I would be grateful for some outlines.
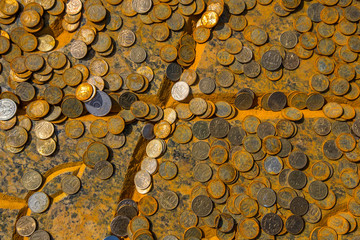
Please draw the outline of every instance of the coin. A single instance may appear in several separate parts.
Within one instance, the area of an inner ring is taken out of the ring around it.
[[[35,190],[39,188],[41,186],[42,182],[42,178],[41,174],[34,170],[29,170],[25,172],[22,177],[21,180],[22,185],[28,190]]]
[[[292,234],[296,235],[301,233],[305,226],[305,224],[303,218],[297,215],[291,215],[286,219],[285,226],[287,231]]]
[[[70,50],[72,56],[77,59],[81,59],[85,57],[86,56],[88,51],[87,46],[84,41],[78,40],[76,40],[72,42]]]
[[[230,129],[230,125],[225,119],[219,118],[215,118],[212,120],[211,121],[209,126],[211,135],[216,138],[222,138],[226,137]]]
[[[32,240],[50,240],[51,238],[49,233],[43,230],[36,230],[30,237],[29,239]]]
[[[290,166],[296,169],[300,170],[304,168],[308,163],[308,159],[306,154],[302,152],[297,150],[298,151],[294,151],[291,153],[290,154],[288,159]]]
[[[212,200],[208,197],[204,195],[199,195],[192,200],[191,204],[191,208],[194,213],[198,216],[201,217],[205,217],[209,215],[212,212],[213,208],[213,204]]]
[[[281,232],[281,231],[283,227],[283,222],[280,216],[276,214],[272,213],[267,213],[266,216],[265,214],[261,220],[261,226],[265,233],[266,233],[273,236],[276,235]]]
[[[141,189],[145,189],[149,187],[152,181],[151,175],[146,171],[144,170],[140,170],[135,174],[134,181],[136,186]]]
[[[257,196],[257,200],[259,204],[265,207],[270,207],[274,205],[276,201],[276,193],[270,188],[263,188],[259,190]]]
[[[307,200],[305,198],[299,197],[294,197],[290,203],[290,209],[292,213],[297,215],[301,216],[306,214],[309,208],[309,204]]]
[[[66,175],[61,181],[61,188],[63,192],[69,194],[73,194],[77,193],[80,189],[81,185],[81,181],[80,180],[77,176],[71,175]]]
[[[189,95],[190,93],[190,89],[189,85],[186,82],[180,81],[174,84],[171,91],[171,94],[174,99],[174,100],[178,101],[182,101],[186,99]]]
[[[93,168],[96,163],[100,161],[105,161],[108,159],[109,155],[109,151],[107,147],[103,143],[97,142],[93,142],[89,144],[83,156],[83,160],[85,164],[89,167]]]
[[[30,216],[23,216],[19,218],[16,223],[16,232],[21,236],[27,237],[31,235],[35,232],[36,228],[36,222],[34,218]]]
[[[118,40],[119,44],[123,47],[128,47],[132,46],[135,42],[136,41],[136,37],[134,33],[130,30],[126,29],[124,29],[120,31],[118,35]]]
[[[19,147],[24,146],[28,139],[28,134],[26,130],[24,128],[17,126],[15,126],[15,127],[8,131],[5,140],[8,145],[12,147]]]
[[[280,68],[280,67],[282,63],[282,58],[280,54],[277,50],[269,50],[262,55],[261,60],[261,65],[266,69],[270,71],[274,71]]]
[[[203,78],[199,81],[199,85],[198,85],[201,92],[205,94],[210,94],[215,91],[216,85],[215,80],[214,80],[211,78]]]
[[[287,102],[287,99],[284,93],[280,92],[275,92],[271,94],[268,99],[268,104],[271,110],[274,111],[279,111],[285,107]]]
[[[35,213],[41,213],[48,209],[50,202],[48,195],[43,192],[35,192],[29,197],[28,201],[28,205],[31,211]]]
[[[37,138],[42,139],[47,139],[51,137],[53,135],[54,131],[54,125],[52,123],[45,121],[41,121],[36,124],[34,131],[35,129],[35,134]]]
[[[161,163],[159,167],[159,173],[162,178],[166,180],[170,180],[174,178],[175,178],[178,173],[178,169],[177,165],[173,162],[169,161],[165,161]]]
[[[309,184],[309,192],[310,196],[316,200],[322,200],[327,196],[328,192],[328,188],[326,184],[320,181],[314,181]]]
[[[0,120],[5,121],[10,119],[13,118],[17,110],[17,106],[15,102],[13,100],[6,98],[2,98],[4,99],[0,99]]]
[[[323,148],[323,152],[326,157],[331,160],[335,160],[339,159],[342,155],[342,153],[340,149],[336,146],[335,140],[329,140],[325,142],[324,141]]]
[[[111,101],[110,97],[104,92],[102,91],[96,91],[96,94],[93,99],[88,102],[85,103],[85,106],[88,112],[93,115],[96,116],[104,116],[108,114],[110,112],[112,104]]]
[[[127,227],[130,221],[130,219],[129,218],[125,216],[119,215],[120,216],[116,216],[112,221],[110,225],[111,231],[114,234],[118,236],[123,237],[127,236]]]
[[[71,118],[76,118],[80,116],[82,114],[83,110],[83,105],[79,100],[74,97],[69,97],[62,101],[61,108],[63,114],[68,117]]]
[[[288,182],[291,187],[298,190],[304,188],[307,182],[307,178],[305,174],[302,172],[298,170],[297,170],[290,172],[288,176]]]
[[[39,139],[37,139],[36,144],[36,148],[39,154],[40,154],[43,156],[49,156],[53,154],[55,152],[56,148],[56,141],[52,138],[50,138],[45,140]]]
[[[114,169],[113,165],[110,162],[106,161],[99,161],[94,165],[94,169],[93,170],[96,177],[102,180],[105,180],[111,177],[113,173]]]
[[[161,193],[159,203],[161,207],[167,210],[172,210],[176,208],[178,206],[179,202],[179,198],[177,194],[175,192],[171,191],[165,191]]]
[[[169,80],[173,81],[177,81],[179,80],[182,73],[182,68],[179,64],[175,63],[171,63],[167,66],[166,71],[166,75]]]
[[[156,212],[158,208],[158,203],[156,199],[148,195],[142,197],[139,202],[138,205],[140,213],[144,214],[146,216],[150,216],[156,213]]]
[[[31,84],[26,82],[21,82],[16,88],[16,93],[22,101],[31,101],[35,96],[35,89]]]

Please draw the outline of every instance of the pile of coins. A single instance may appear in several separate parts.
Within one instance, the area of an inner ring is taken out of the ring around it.
[[[335,239],[349,233],[353,240],[360,238],[356,230],[360,213],[360,181],[358,165],[360,158],[360,123],[357,103],[360,95],[358,54],[360,50],[360,9],[357,2],[349,0],[312,2],[280,0],[93,0],[89,1],[73,0],[26,0],[21,3],[15,0],[2,0],[0,5],[0,54],[3,60],[0,66],[2,86],[0,97],[0,129],[5,131],[3,148],[8,153],[19,154],[34,142],[37,157],[55,157],[63,136],[69,138],[82,167],[61,177],[56,198],[43,190],[50,180],[38,170],[26,169],[19,181],[28,193],[25,198],[29,211],[20,211],[13,234],[34,239],[50,239],[50,233],[37,229],[37,221],[28,214],[45,214],[53,200],[82,192],[81,168],[104,183],[124,167],[116,165],[116,151],[127,152],[126,143],[135,140],[129,132],[137,125],[139,138],[131,157],[128,152],[122,162],[129,172],[121,172],[120,185],[133,184],[133,189],[120,195],[139,200],[123,199],[119,203],[106,240],[115,240],[127,236],[132,239],[196,240],[215,236],[220,239],[255,239],[290,238]],[[315,154],[306,148],[304,142],[313,142]],[[167,224],[165,214],[180,224]],[[305,83],[295,73],[305,71],[300,77],[306,77]],[[304,69],[308,59],[313,69]],[[291,91],[297,89],[312,92]],[[274,15],[263,9],[270,9]]]

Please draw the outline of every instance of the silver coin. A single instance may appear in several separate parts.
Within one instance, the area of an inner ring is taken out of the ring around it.
[[[138,13],[143,14],[149,12],[152,6],[152,0],[132,0],[132,6],[134,10]]]
[[[264,167],[267,172],[271,174],[279,174],[283,167],[283,165],[282,161],[279,157],[275,156],[268,156],[264,161]]]
[[[141,165],[141,170],[145,170],[146,171],[150,174],[152,175],[153,174],[157,171],[158,165],[158,163],[156,159],[155,158],[151,158],[147,157],[146,158],[142,160]]]
[[[110,97],[104,92],[102,91],[97,91],[96,94],[92,100],[88,102],[85,102],[85,106],[88,112],[93,115],[96,116],[104,116],[108,114],[110,112],[112,104]]]
[[[260,205],[268,208],[272,206],[276,203],[276,198],[277,200],[276,194],[274,190],[270,188],[263,188],[259,190],[257,194],[257,200]]]
[[[4,121],[11,119],[15,114],[17,110],[17,106],[16,104],[13,100],[4,98],[5,99],[0,99],[0,120],[6,120]]]
[[[136,41],[136,37],[135,33],[130,30],[126,29],[125,29],[121,31],[120,32],[118,36],[118,41],[120,45],[124,47],[128,47],[132,46],[135,42]]]
[[[133,48],[132,48],[130,53],[130,57],[131,61],[135,62],[136,63],[141,63],[145,61],[147,56],[147,54],[144,48],[138,46]]]
[[[136,173],[134,178],[134,182],[137,187],[141,189],[145,189],[149,187],[150,185],[152,180],[151,176],[148,172],[144,170],[141,170]]]
[[[72,42],[70,50],[72,56],[77,59],[81,59],[85,57],[87,54],[88,48],[87,50],[87,46],[84,41],[78,40],[76,40]]]
[[[48,195],[43,192],[36,192],[29,197],[28,202],[28,206],[31,210],[32,212],[37,213],[41,213],[45,211],[49,206],[50,202]]]
[[[174,84],[171,91],[171,94],[174,100],[178,101],[182,101],[186,99],[189,95],[190,91],[190,87],[189,86],[186,82],[180,81]]]
[[[162,143],[162,139],[153,139],[147,144],[146,149],[147,156],[152,158],[156,158],[160,156],[160,155],[164,153],[166,145]]]

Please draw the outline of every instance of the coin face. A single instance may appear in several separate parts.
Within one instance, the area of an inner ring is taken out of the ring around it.
[[[174,100],[178,101],[182,101],[186,99],[189,95],[190,91],[190,87],[189,86],[186,82],[180,81],[174,84],[171,91],[171,94]]]
[[[199,195],[192,200],[191,207],[193,211],[197,216],[201,217],[205,217],[209,215],[212,212],[213,208],[213,204],[212,200],[208,197],[204,195]]]
[[[136,41],[136,37],[134,33],[131,30],[125,29],[121,31],[120,30],[118,37],[118,41],[120,45],[124,47],[128,47],[132,46],[135,42]]]
[[[106,161],[99,161],[94,165],[94,169],[95,176],[102,180],[105,180],[109,178],[113,175],[114,168],[112,164],[110,162]]]
[[[34,170],[27,170],[29,171],[25,172],[21,179],[22,185],[28,190],[35,190],[39,188],[41,186],[42,182],[42,178],[41,174]]]
[[[19,235],[24,237],[32,235],[36,229],[36,222],[34,218],[30,216],[22,216],[16,223],[16,230]]]
[[[48,209],[50,202],[48,195],[43,192],[35,192],[29,197],[28,201],[28,205],[32,212],[37,213],[41,213]]]
[[[270,50],[266,52],[265,52],[262,57],[261,60],[261,65],[266,69],[270,71],[274,71],[281,67],[282,62],[282,58],[280,54],[277,50]]]
[[[93,99],[88,102],[85,103],[85,106],[88,112],[95,116],[104,116],[108,114],[110,112],[112,104],[110,97],[104,92],[102,91],[96,91],[96,94]]]
[[[280,216],[276,214],[272,213],[267,213],[266,216],[265,214],[261,220],[261,226],[264,231],[268,234],[273,236],[276,235],[281,232],[281,231],[283,227],[283,222]]]
[[[179,203],[179,198],[177,194],[175,192],[171,191],[163,191],[160,196],[159,203],[161,207],[167,210],[172,210],[176,208]]]
[[[127,235],[127,227],[130,221],[130,219],[129,218],[125,216],[120,215],[116,217],[112,220],[112,221],[110,225],[111,231],[113,233],[118,236],[122,236],[123,237]]]
[[[54,125],[52,123],[45,121],[40,121],[35,127],[35,132],[36,136],[38,139],[42,139],[44,140],[49,138],[53,135],[55,128],[54,130]]]
[[[61,187],[62,191],[68,194],[73,194],[77,193],[80,189],[81,185],[81,181],[80,180],[77,176],[71,175],[66,175],[61,181]]]
[[[149,187],[152,181],[151,175],[146,171],[144,170],[140,170],[135,174],[134,181],[136,186],[141,189],[145,189]]]

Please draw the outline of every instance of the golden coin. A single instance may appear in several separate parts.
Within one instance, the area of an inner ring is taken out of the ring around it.
[[[60,69],[64,67],[67,63],[67,58],[65,54],[61,52],[57,51],[53,52],[51,52],[48,56],[47,61],[50,66],[51,67],[55,69]]]
[[[19,126],[24,128],[25,130],[30,131],[32,126],[32,123],[30,119],[24,115],[20,115],[19,117],[18,115]]]
[[[93,121],[90,126],[90,132],[94,137],[101,138],[105,137],[108,132],[107,123],[106,121],[101,119],[96,119],[98,120]]]
[[[97,162],[104,161],[105,161],[108,159],[109,155],[109,151],[107,147],[103,143],[99,142],[92,142],[87,148],[87,149],[83,156],[83,161],[85,165],[91,168],[93,168]]]
[[[70,69],[66,69],[63,75],[63,79],[64,81],[68,86],[72,86],[72,87],[76,86],[80,84],[82,80],[82,74],[79,69],[73,68],[68,68]]]
[[[172,62],[176,60],[178,52],[177,51],[176,47],[172,46],[174,45],[166,44],[160,50],[160,57],[163,61],[168,62]]]
[[[154,133],[157,138],[159,138],[163,139],[168,137],[171,132],[171,127],[170,123],[164,120],[161,120],[161,121],[156,124],[155,123],[154,129]]]
[[[70,120],[72,121],[67,121],[65,125],[65,134],[69,137],[75,139],[81,137],[84,132],[84,124],[79,120]]]
[[[19,46],[23,51],[28,52],[34,51],[37,47],[38,45],[38,41],[36,37],[32,34],[30,33],[26,33],[22,35],[19,41]]]
[[[56,141],[52,138],[50,138],[45,140],[39,139],[36,140],[36,148],[39,154],[40,154],[43,156],[49,156],[55,152],[56,148]]]
[[[203,43],[207,41],[209,39],[210,35],[210,30],[208,28],[202,27],[198,27],[194,30],[193,34],[194,40],[198,43]]]
[[[105,76],[109,69],[109,66],[107,62],[103,59],[96,59],[91,62],[89,67],[90,73],[96,76]]]
[[[49,104],[46,101],[42,100],[35,100],[37,101],[33,101],[27,106],[26,111],[27,115],[31,118],[41,118],[43,117],[49,112],[50,108]]]
[[[25,26],[31,28],[36,26],[40,21],[41,16],[40,15],[37,11],[33,10],[25,10],[27,11],[23,11],[20,16],[20,22]]]
[[[176,128],[173,134],[174,140],[175,142],[184,144],[188,142],[192,139],[192,133],[191,128],[183,124],[181,125],[176,126]]]
[[[138,204],[139,210],[140,212],[146,216],[150,216],[156,213],[156,212],[158,208],[158,203],[156,199],[148,195],[147,195],[140,199],[140,200]]]
[[[125,127],[125,122],[123,118],[119,116],[113,116],[108,120],[107,127],[109,132],[113,134],[118,134],[122,133]]]
[[[88,69],[85,65],[81,64],[77,64],[72,67],[77,69],[82,73],[83,77],[83,79],[82,77],[83,81],[87,80],[89,76],[90,73]]]
[[[35,132],[35,134],[38,139],[42,139],[44,140],[50,138],[53,134],[55,129],[53,124],[47,121],[41,121],[37,123],[34,130]]]
[[[81,101],[85,101],[90,99],[90,98],[93,94],[94,90],[92,85],[86,82],[83,83],[82,83],[76,88],[76,92],[75,94],[77,99]],[[96,89],[95,90],[96,92]]]

